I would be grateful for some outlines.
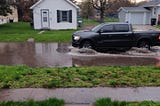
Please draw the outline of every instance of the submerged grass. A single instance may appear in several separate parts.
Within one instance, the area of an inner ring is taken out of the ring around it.
[[[139,102],[132,102],[118,101],[113,101],[109,98],[102,98],[104,99],[100,99],[96,101],[95,106],[160,106],[160,102],[147,101]]]
[[[160,86],[160,67],[148,66],[116,66],[96,67],[78,67],[66,68],[68,67],[62,68],[32,68],[25,66],[0,66],[0,88],[27,88],[32,87],[36,88],[41,87],[47,88],[62,87],[94,87],[98,86],[119,87],[129,87],[148,86]]]
[[[63,100],[59,100],[54,98],[55,99],[51,99],[43,101],[35,101],[31,100],[24,102],[0,102],[0,106],[64,106],[64,101]]]

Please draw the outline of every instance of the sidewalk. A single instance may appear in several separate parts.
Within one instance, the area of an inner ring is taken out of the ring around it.
[[[34,88],[16,89],[0,89],[0,101],[23,101],[31,99],[38,100],[44,100],[50,98],[54,98],[63,99],[67,105],[65,106],[82,106],[81,104],[83,104],[83,106],[90,106],[98,99],[100,98],[104,98],[108,97],[112,99],[112,100],[127,101],[140,101],[149,100],[156,101],[160,101],[160,87],[148,87],[130,88],[121,88],[100,87],[96,88],[62,88],[52,89]],[[77,104],[75,105],[70,105],[72,104]]]

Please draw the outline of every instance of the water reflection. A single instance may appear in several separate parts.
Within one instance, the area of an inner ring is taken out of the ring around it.
[[[0,43],[0,64],[3,65],[19,65],[26,64],[30,66],[35,66],[37,63],[35,56],[35,48],[34,43]]]
[[[0,65],[27,65],[33,67],[69,67],[77,65],[78,66],[97,66],[116,65],[155,65],[159,60],[149,57],[131,57],[113,56],[97,56],[96,54],[92,56],[87,56],[77,55],[73,56],[68,54],[70,51],[69,46],[71,45],[68,43],[33,43],[29,42],[31,43],[0,43]]]
[[[43,66],[52,67],[57,67],[72,66],[72,60],[71,56],[63,54],[67,52],[67,50],[61,50],[61,44],[53,43],[0,43],[0,64],[3,65],[27,65],[33,67],[45,67]],[[64,47],[68,45],[69,44],[64,44]],[[57,52],[58,51],[60,52]]]
[[[62,48],[67,48],[66,46],[69,44],[64,44],[64,47],[63,44],[53,43],[37,43],[35,44],[35,48],[36,54],[35,52],[38,61],[41,62],[41,66],[56,67],[63,67],[72,66],[72,57],[68,55],[64,54],[70,50],[68,50]]]

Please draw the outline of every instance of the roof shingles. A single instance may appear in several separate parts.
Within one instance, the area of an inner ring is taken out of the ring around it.
[[[130,12],[148,12],[150,11],[142,7],[122,7],[125,11]]]
[[[160,4],[160,0],[153,0],[148,2],[141,6],[144,7],[149,7],[156,6]]]

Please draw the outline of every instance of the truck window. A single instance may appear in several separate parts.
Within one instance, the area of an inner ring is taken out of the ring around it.
[[[102,33],[113,32],[113,25],[106,25],[101,28],[101,30],[104,32]]]
[[[118,32],[129,32],[129,25],[125,24],[118,24],[116,25],[115,26],[115,31]]]

